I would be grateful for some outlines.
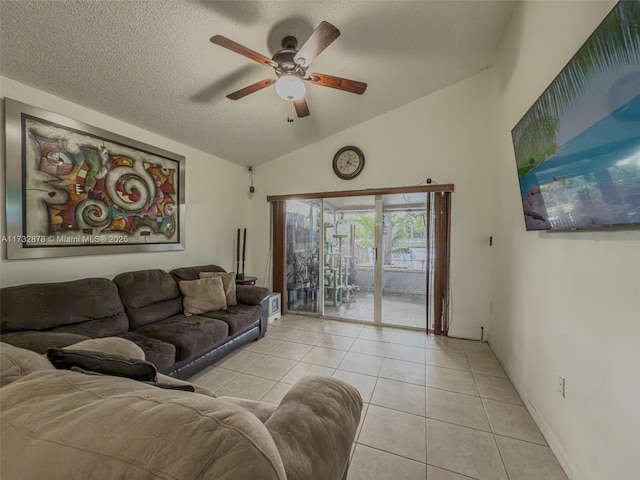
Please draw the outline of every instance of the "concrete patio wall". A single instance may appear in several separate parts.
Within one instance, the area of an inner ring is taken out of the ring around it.
[[[390,267],[383,267],[383,291],[391,293],[426,295],[426,275],[424,270],[417,270],[401,269]],[[372,266],[356,266],[356,285],[365,290],[373,290],[374,280],[374,270]]]

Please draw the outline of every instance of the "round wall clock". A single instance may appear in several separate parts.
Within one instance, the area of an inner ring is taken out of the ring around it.
[[[365,162],[365,156],[361,149],[354,146],[345,146],[336,153],[333,159],[333,169],[335,174],[340,178],[346,180],[350,180],[358,176],[363,170]]]

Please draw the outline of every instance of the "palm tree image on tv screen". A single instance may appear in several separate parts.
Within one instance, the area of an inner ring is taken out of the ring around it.
[[[640,226],[640,0],[619,2],[575,55],[513,129],[512,134],[526,226],[527,230],[577,229],[617,226]]]

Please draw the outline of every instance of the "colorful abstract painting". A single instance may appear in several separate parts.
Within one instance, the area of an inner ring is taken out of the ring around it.
[[[7,243],[20,243],[23,249],[111,246],[160,245],[180,244],[180,235],[181,157],[169,153],[165,156],[150,151],[137,142],[124,143],[122,137],[108,138],[35,116],[21,113],[21,141],[22,185],[21,200],[23,227],[19,238],[7,238]],[[15,162],[21,159],[9,157],[8,161]],[[80,249],[74,254],[84,254]]]

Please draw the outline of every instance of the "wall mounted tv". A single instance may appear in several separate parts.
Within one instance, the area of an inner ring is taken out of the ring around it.
[[[640,0],[619,2],[514,128],[512,133],[525,221],[527,230],[558,230],[640,226]]]

